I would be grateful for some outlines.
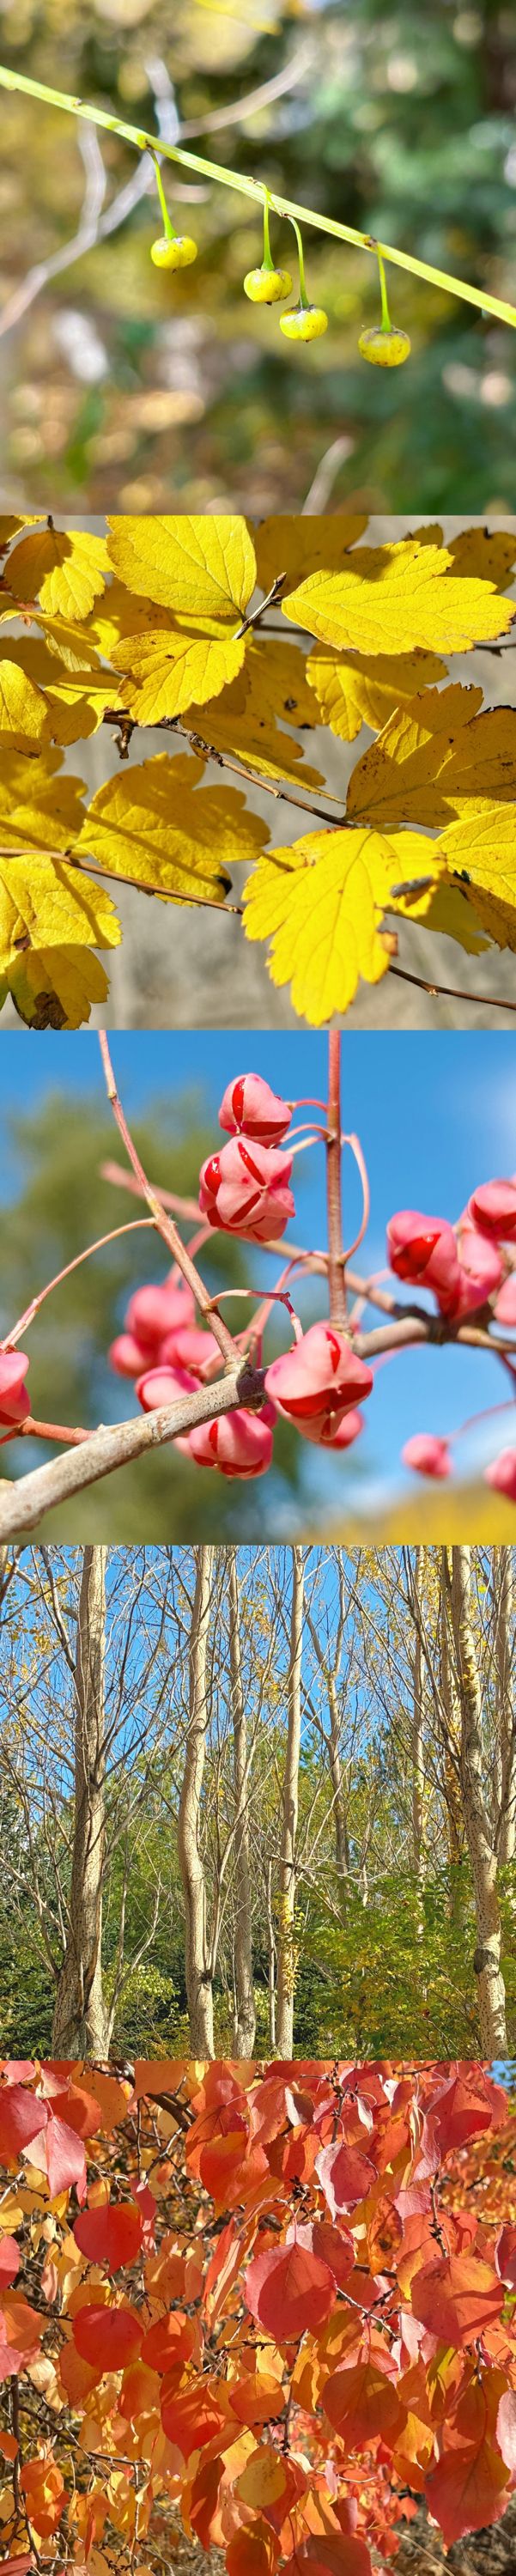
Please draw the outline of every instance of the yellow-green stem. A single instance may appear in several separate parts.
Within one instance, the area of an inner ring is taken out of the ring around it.
[[[168,159],[203,177],[230,188],[264,206],[263,184],[212,162],[177,145],[173,146],[145,131],[76,97],[66,95],[7,67],[0,66],[0,87],[13,93],[27,95],[42,104],[50,105],[116,134],[139,151],[160,152],[160,157]],[[280,215],[299,220],[330,236],[386,260],[441,290],[475,307],[483,313],[516,328],[516,307],[396,247],[377,242],[373,237],[309,208],[269,191],[269,205]]]

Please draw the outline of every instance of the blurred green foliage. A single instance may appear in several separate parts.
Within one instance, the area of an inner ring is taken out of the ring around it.
[[[3,504],[117,510],[243,506],[256,512],[303,506],[315,482],[314,507],[353,502],[403,512],[516,508],[516,334],[401,272],[390,271],[391,310],[412,336],[413,356],[400,375],[380,375],[356,354],[360,322],[377,318],[376,264],[366,256],[307,231],[309,288],[331,315],[326,340],[299,352],[280,340],[277,314],[246,306],[241,277],[260,255],[259,222],[238,196],[184,178],[168,193],[182,227],[197,234],[201,255],[195,269],[173,279],[153,269],[148,253],[156,226],[153,199],[143,196],[125,224],[48,282],[3,341],[0,453]],[[154,129],[156,99],[168,74],[187,143],[275,188],[514,300],[516,235],[516,12],[500,0],[402,0],[386,11],[374,0],[324,7],[311,0],[239,0],[234,10],[191,0],[157,0],[4,0],[0,49],[6,62],[65,90],[77,90]],[[51,260],[77,228],[86,181],[78,131],[70,119],[18,96],[3,100],[4,167],[0,190],[0,290],[5,320],[13,293],[36,260]],[[113,137],[102,138],[108,202],[134,175],[134,155]],[[235,106],[262,84],[277,81],[291,65],[290,85],[235,122]],[[274,245],[288,262],[291,238],[275,226]]]

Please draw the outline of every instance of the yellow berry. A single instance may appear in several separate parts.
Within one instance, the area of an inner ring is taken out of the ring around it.
[[[292,292],[292,279],[288,271],[269,267],[264,263],[261,267],[248,272],[244,279],[244,290],[249,299],[256,303],[271,304],[284,298]]]
[[[400,328],[377,325],[362,330],[358,343],[360,354],[371,363],[378,366],[391,367],[398,366],[406,361],[411,351],[411,342],[408,333]]]
[[[170,236],[164,235],[154,241],[151,247],[151,258],[156,267],[178,270],[191,264],[197,256],[197,245],[191,237]]]
[[[328,326],[328,316],[322,308],[309,306],[293,309],[280,317],[280,328],[287,338],[294,340],[309,341],[323,335]]]

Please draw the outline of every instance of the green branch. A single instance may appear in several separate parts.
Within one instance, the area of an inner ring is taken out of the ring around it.
[[[141,152],[149,151],[207,179],[232,189],[262,206],[267,193],[269,205],[280,216],[296,219],[344,242],[376,256],[379,250],[383,259],[506,324],[516,328],[516,308],[482,290],[400,249],[378,242],[370,235],[340,223],[320,213],[265,189],[261,183],[179,147],[167,144],[159,138],[75,97],[69,96],[35,81],[17,71],[0,66],[0,87],[15,93],[22,93],[42,103],[53,106],[115,134]]]

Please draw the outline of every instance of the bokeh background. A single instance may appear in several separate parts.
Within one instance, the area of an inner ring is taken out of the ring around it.
[[[302,1440],[283,1422],[275,1430],[273,1472],[252,1484],[201,1471],[169,1447],[149,1455],[47,1516],[43,1536],[113,1541],[292,1537],[359,1525],[388,1534],[394,1505],[393,1536],[435,1535],[425,1511],[440,1508],[439,1536],[454,1536],[455,1489],[428,1486],[400,1466],[400,1447],[415,1431],[449,1432],[475,1417],[457,1452],[457,1479],[480,1478],[483,1463],[514,1439],[514,1413],[500,1365],[491,1355],[452,1347],[414,1350],[379,1364],[362,1435],[350,1451],[335,1457]],[[514,1167],[516,1072],[513,1035],[443,1032],[438,1044],[426,1033],[343,1034],[343,1122],[361,1136],[371,1183],[371,1221],[356,1265],[363,1277],[384,1267],[386,1222],[396,1206],[421,1206],[455,1221],[476,1183]],[[0,1335],[5,1336],[34,1294],[86,1245],[139,1212],[102,1173],[106,1160],[124,1161],[105,1095],[96,1036],[87,1032],[64,1036],[51,1032],[4,1036],[0,1050]],[[231,1030],[117,1033],[111,1050],[124,1105],[151,1178],[186,1195],[196,1195],[200,1162],[219,1142],[218,1108],[226,1083],[248,1067],[266,1076],[283,1098],[326,1097],[327,1041],[321,1033],[260,1031],[249,1040]],[[131,1384],[115,1376],[105,1359],[133,1286],[166,1276],[167,1254],[149,1235],[130,1232],[78,1268],[44,1303],[29,1335],[31,1399],[37,1418],[86,1425],[126,1419],[137,1411]],[[296,1157],[293,1171],[296,1211],[284,1243],[321,1244],[326,1240],[324,1153],[321,1145]],[[279,1270],[261,1250],[216,1233],[201,1259],[211,1287],[273,1286]],[[457,1536],[514,1538],[515,1510],[479,1482],[478,1501],[465,1505]],[[25,1438],[0,1449],[1,1474],[22,1475],[52,1453]],[[348,1242],[355,1237],[361,1218],[361,1188],[350,1153],[344,1156],[344,1222]],[[320,1282],[295,1280],[295,1297],[305,1326],[325,1311]],[[289,1342],[286,1320],[268,1325],[267,1354]],[[223,1309],[239,1328],[253,1309],[234,1304]]]
[[[425,285],[391,269],[394,314],[412,335],[413,357],[404,370],[382,375],[357,357],[358,327],[377,313],[376,265],[367,255],[308,233],[310,292],[330,310],[326,339],[297,353],[282,342],[276,314],[253,309],[242,296],[242,274],[259,256],[260,220],[238,195],[178,176],[174,200],[180,224],[197,234],[202,254],[196,266],[174,281],[152,269],[148,251],[156,230],[154,182],[128,147],[21,97],[3,97],[0,199],[0,504],[126,510],[325,507],[344,498],[390,510],[505,509],[516,504],[516,334]],[[0,10],[0,58],[34,77],[85,96],[165,135],[226,163],[514,301],[516,290],[516,11],[504,0],[407,0],[382,8],[377,1],[271,0],[174,0],[25,0],[4,0]],[[84,225],[90,246],[78,259],[67,247]],[[294,237],[283,226],[275,238],[285,260]]]

